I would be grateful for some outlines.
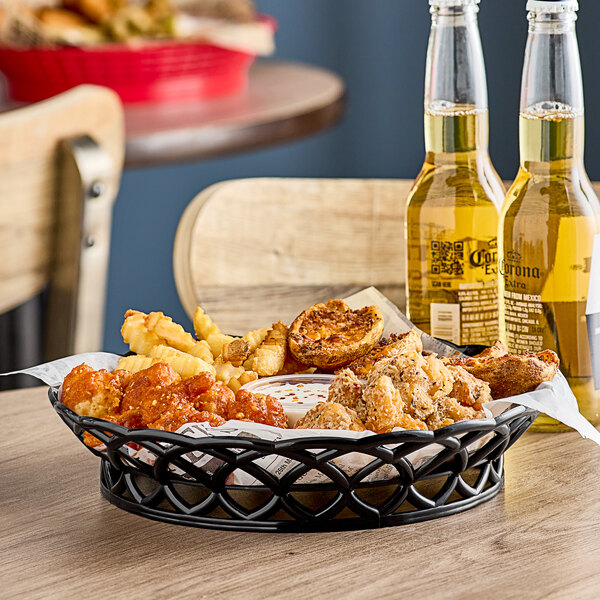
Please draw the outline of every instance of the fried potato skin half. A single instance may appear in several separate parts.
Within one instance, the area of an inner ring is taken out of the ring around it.
[[[331,371],[346,365],[367,353],[376,345],[383,331],[384,323],[380,310],[374,305],[352,311],[342,300],[330,300],[325,304],[317,304],[302,312],[292,323],[288,338],[290,352],[295,359],[307,365],[317,367],[327,371]]]
[[[537,353],[528,352],[522,355],[507,355],[488,358],[455,358],[447,359],[447,364],[461,367],[473,375],[489,384],[493,399],[499,399],[532,391],[542,382],[552,380],[558,371],[559,363],[558,355],[550,349]]]

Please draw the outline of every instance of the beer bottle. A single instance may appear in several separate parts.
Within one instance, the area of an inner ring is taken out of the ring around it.
[[[488,150],[488,111],[485,69],[477,21],[479,0],[430,0],[431,30],[427,54],[424,107],[425,141],[425,161],[408,197],[406,224],[407,262],[407,306],[409,318],[421,329],[430,334],[460,344],[492,344],[498,336],[497,275],[497,236],[498,212],[504,197],[504,188],[490,160]]]
[[[523,70],[519,120],[520,166],[515,180],[508,192],[502,209],[499,228],[500,288],[500,323],[505,342],[511,352],[537,351],[550,347],[560,355],[561,369],[577,398],[581,412],[594,424],[600,423],[600,391],[594,390],[590,352],[585,314],[594,234],[600,231],[600,205],[584,169],[584,113],[582,81],[575,27],[577,0],[549,1],[530,0],[527,4],[529,27]],[[534,428],[548,431],[566,428],[545,415],[535,421]]]

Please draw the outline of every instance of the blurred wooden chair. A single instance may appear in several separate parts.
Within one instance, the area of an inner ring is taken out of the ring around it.
[[[317,301],[342,297],[373,284],[402,308],[405,303],[404,225],[405,203],[412,182],[404,180],[314,179],[258,178],[221,182],[203,191],[191,202],[180,220],[174,247],[174,275],[180,299],[188,315],[192,317],[196,305],[200,304],[223,330],[232,334],[242,334],[251,329],[282,319],[288,323],[306,307]]]
[[[0,373],[77,352],[99,350],[102,343],[106,280],[110,239],[112,207],[118,189],[124,156],[124,127],[122,106],[117,96],[110,90],[92,86],[82,86],[40,103],[0,113],[0,344]],[[7,381],[0,379],[0,385],[7,386]]]

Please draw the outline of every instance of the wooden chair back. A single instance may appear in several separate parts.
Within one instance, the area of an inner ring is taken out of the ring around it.
[[[281,319],[288,322],[302,310],[316,301],[344,296],[373,284],[400,306],[404,306],[404,219],[406,198],[412,182],[404,180],[317,179],[258,178],[221,182],[203,191],[189,205],[180,221],[174,247],[174,273],[179,296],[188,315],[192,316],[196,305],[200,304],[225,332],[239,334]]]
[[[41,103],[17,108],[0,114],[0,258],[0,313],[7,313],[48,288],[49,308],[47,337],[51,341],[47,355],[100,349],[102,341],[106,275],[110,237],[112,205],[118,189],[124,154],[124,127],[122,106],[117,96],[110,90],[92,86],[81,86]]]

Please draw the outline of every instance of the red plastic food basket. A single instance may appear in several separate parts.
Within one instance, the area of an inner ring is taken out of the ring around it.
[[[30,102],[42,100],[84,83],[106,86],[116,91],[124,103],[153,102],[177,102],[211,98],[233,94],[244,89],[247,82],[249,67],[255,59],[254,55],[197,42],[170,41],[148,41],[133,45],[116,43],[84,47],[32,48],[0,47],[0,69],[7,78],[10,96],[16,100]],[[275,27],[275,21],[267,17],[268,21]]]

